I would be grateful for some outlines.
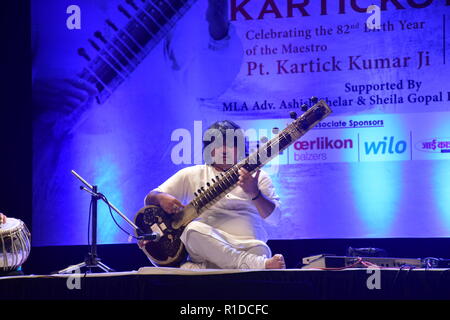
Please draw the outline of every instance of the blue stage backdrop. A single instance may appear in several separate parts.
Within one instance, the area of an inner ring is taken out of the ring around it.
[[[325,99],[334,113],[282,153],[266,170],[271,176],[281,198],[283,215],[278,227],[270,229],[271,239],[398,237],[450,237],[450,85],[449,0],[325,0],[319,1],[289,0],[154,0],[127,2],[118,0],[32,0],[33,96],[33,242],[35,246],[87,244],[90,196],[79,189],[80,182],[69,172],[73,169],[94,185],[131,219],[142,206],[145,195],[178,170],[202,161],[196,149],[207,126],[218,120],[229,119],[258,133],[250,141],[253,148],[261,138],[273,136],[272,127],[283,128],[290,122],[289,111],[302,112],[300,106],[313,96]],[[129,238],[115,226],[105,204],[99,205],[99,243],[124,243]],[[229,20],[228,36],[220,40],[213,40],[214,29]],[[120,218],[116,218],[124,228],[131,230]]]

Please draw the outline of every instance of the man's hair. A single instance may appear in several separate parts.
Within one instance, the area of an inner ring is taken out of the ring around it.
[[[244,136],[244,132],[239,125],[238,125],[234,122],[230,120],[225,120],[221,121],[218,121],[209,126],[206,132],[210,130],[216,130],[221,133],[223,143],[226,143],[227,131],[232,130],[236,133],[236,129],[242,131],[240,132],[243,136],[245,145],[245,154],[248,155],[248,141],[246,137]],[[209,145],[215,141],[215,136],[213,135],[210,140],[203,140],[203,150]],[[238,148],[238,139],[235,135],[234,140],[234,146]]]

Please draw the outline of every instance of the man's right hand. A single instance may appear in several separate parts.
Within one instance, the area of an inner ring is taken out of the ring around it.
[[[182,211],[184,207],[176,198],[168,194],[164,193],[160,193],[159,195],[158,193],[158,198],[159,206],[167,213],[178,213]]]

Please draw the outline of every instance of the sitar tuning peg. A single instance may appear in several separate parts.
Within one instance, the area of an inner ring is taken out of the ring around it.
[[[319,100],[317,97],[313,96],[310,98],[310,100],[313,105],[317,103]]]
[[[130,19],[131,17],[130,13],[121,5],[119,5],[118,8],[118,10],[122,13],[128,18]]]
[[[294,119],[294,120],[298,118],[296,117],[298,117],[296,112],[294,111],[291,111],[290,114],[289,112],[290,118]],[[302,107],[303,109],[303,106]]]
[[[86,51],[84,48],[79,48],[78,51],[77,51],[80,56],[84,58],[88,61],[90,61],[91,60]]]
[[[113,29],[113,30],[117,32],[118,30],[117,26],[110,20],[108,18],[106,21],[107,25]]]
[[[126,0],[125,2],[133,8],[133,9],[138,10],[138,8],[134,2],[133,0]]]
[[[105,39],[100,31],[96,31],[94,34],[95,37],[104,43],[108,42],[105,40],[107,39]]]
[[[301,107],[302,112],[303,111],[307,111],[308,109],[308,105],[307,104],[303,104]]]
[[[272,127],[272,133],[274,134],[278,134],[279,132],[279,128],[278,127],[274,127],[273,129]]]
[[[88,40],[91,45],[92,45],[95,50],[100,51],[100,47],[98,46],[96,42],[91,39]]]

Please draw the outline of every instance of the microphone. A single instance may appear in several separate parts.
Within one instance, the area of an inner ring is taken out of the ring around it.
[[[137,237],[137,240],[141,240],[158,241],[161,237],[162,236],[158,233],[153,233],[155,232],[149,233],[147,233],[139,232],[140,236]]]

